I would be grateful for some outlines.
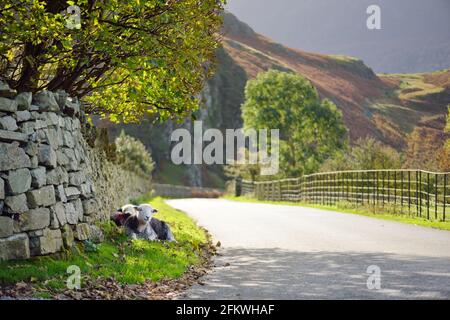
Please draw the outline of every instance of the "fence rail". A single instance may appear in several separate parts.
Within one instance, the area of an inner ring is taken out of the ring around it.
[[[224,190],[218,189],[199,187],[193,187],[163,184],[153,183],[153,195],[156,196],[178,198],[216,198],[220,197],[224,194]]]
[[[400,214],[407,214],[432,220],[443,221],[448,221],[450,206],[450,172],[439,173],[420,170],[366,170],[362,171],[342,171],[311,174],[298,178],[270,181],[254,182],[242,180],[240,184],[240,194],[245,195],[251,194],[260,200],[303,202],[326,205],[334,205],[341,202],[347,202],[363,206],[370,206],[376,209],[388,209]]]

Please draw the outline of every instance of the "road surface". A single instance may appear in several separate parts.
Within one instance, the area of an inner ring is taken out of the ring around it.
[[[203,279],[203,285],[197,285],[188,290],[181,298],[192,299],[450,299],[450,232],[361,216],[301,207],[237,202],[220,199],[182,199],[166,201],[172,207],[186,212],[211,233],[215,241],[221,241],[220,255],[216,257],[214,270]],[[369,266],[371,273],[367,273]]]

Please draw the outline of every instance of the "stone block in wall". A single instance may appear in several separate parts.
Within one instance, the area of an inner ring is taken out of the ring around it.
[[[82,185],[86,180],[86,176],[84,172],[83,171],[79,171],[77,172],[73,172],[69,173],[69,185],[78,187]]]
[[[32,256],[36,256],[40,255],[40,237],[41,237],[43,233],[42,230],[38,230],[42,233],[39,235],[32,235],[32,233],[28,233],[29,239],[29,243],[30,255]]]
[[[59,126],[59,117],[56,113],[50,112],[43,114],[47,123],[47,126],[52,126],[56,127]]]
[[[37,156],[34,156],[30,157],[30,169],[34,169],[38,168],[39,164],[38,158]]]
[[[52,92],[45,90],[44,90],[33,95],[32,103],[40,107],[40,111],[49,111],[58,112],[59,110],[59,106]]]
[[[0,180],[0,199],[3,200],[5,199],[5,186],[4,181],[1,177]]]
[[[38,167],[35,169],[31,170],[31,176],[32,180],[31,183],[32,187],[36,188],[40,188],[46,185],[46,181],[47,177],[46,172],[46,168],[41,166],[42,167]]]
[[[98,203],[96,199],[91,199],[83,201],[83,207],[85,216],[86,215],[91,215],[95,214],[98,211],[99,207]]]
[[[81,195],[83,199],[86,199],[92,196],[92,193],[90,183],[84,183],[80,185]]]
[[[25,148],[26,149],[24,149],[27,155],[32,156],[37,156],[38,154],[38,145],[37,143],[29,142]]]
[[[6,207],[10,210],[7,210],[12,213],[23,213],[29,210],[28,206],[27,205],[27,198],[25,194],[19,194],[21,195],[11,196],[7,196],[5,199],[5,203]]]
[[[4,238],[13,235],[14,231],[14,226],[13,219],[12,219],[9,217],[4,216],[0,216],[0,238]]]
[[[55,151],[48,145],[40,145],[38,148],[38,156],[39,164],[41,164],[47,167],[54,168],[56,167],[57,163],[57,159]]]
[[[64,127],[67,132],[71,132],[73,131],[72,120],[70,117],[66,117],[65,119],[65,123]]]
[[[64,204],[66,216],[67,223],[71,225],[76,225],[78,222],[78,214],[75,209],[75,207],[73,203],[69,202],[69,203]]]
[[[28,141],[28,137],[26,134],[19,132],[15,132],[4,130],[0,130],[0,141],[7,142],[12,142],[16,141],[18,142],[25,143]]]
[[[15,100],[17,104],[18,110],[29,110],[31,106],[32,100],[32,93],[28,92],[22,92],[16,96]]]
[[[85,223],[81,223],[76,226],[74,234],[75,238],[76,239],[80,241],[88,240],[90,237],[90,230],[89,225]]]
[[[69,159],[64,153],[62,150],[58,150],[56,151],[57,159],[57,164],[61,166],[65,166],[69,164]]]
[[[73,136],[73,133],[70,131],[64,130],[63,133],[63,145],[66,147],[70,148],[74,148],[75,144]]]
[[[66,188],[65,189],[65,194],[68,200],[74,200],[79,198],[81,193],[79,189],[75,187],[68,187]]]
[[[30,159],[22,148],[20,148],[18,143],[13,143],[9,144],[0,142],[0,171],[6,171],[11,170],[28,167],[30,166]]]
[[[60,225],[57,217],[55,212],[52,209],[52,207],[50,207],[50,228],[54,230],[55,229],[59,229],[60,227]]]
[[[4,239],[0,239],[0,260],[10,260],[27,259],[30,257],[29,242],[28,236],[25,234],[16,234]]]
[[[45,187],[27,192],[27,194],[28,204],[30,208],[36,208],[42,206],[46,207],[52,205],[56,203],[55,191],[54,186],[45,186]]]
[[[0,111],[6,112],[13,113],[17,111],[17,103],[15,100],[7,99],[9,98],[0,97]]]
[[[55,185],[66,184],[69,182],[69,176],[67,172],[64,168],[60,167],[56,167],[56,168],[47,172],[47,184],[51,184]]]
[[[43,142],[49,145],[54,149],[56,150],[58,147],[62,145],[62,133],[60,129],[58,130],[54,128],[47,128],[42,130],[44,136],[41,142]]]
[[[53,230],[49,229],[45,229],[42,236],[35,239],[32,248],[32,255],[45,255],[55,253],[61,250],[63,243],[62,235],[60,229]]]
[[[66,196],[64,186],[62,185],[58,185],[55,190],[55,194],[57,201],[62,201],[60,202],[66,203],[68,200]]]
[[[28,110],[24,110],[22,111],[17,111],[16,114],[16,119],[18,123],[29,121],[31,118],[31,114]]]
[[[74,150],[69,148],[63,148],[62,151],[67,158],[68,160],[68,164],[64,167],[70,171],[77,171],[79,168],[79,164],[75,156]]]
[[[16,131],[18,128],[16,120],[11,116],[3,116],[5,117],[0,117],[0,129],[10,131]]]
[[[0,81],[0,97],[6,97],[10,98],[15,96],[17,93],[18,92],[14,89],[11,89],[8,84],[2,81]]]
[[[101,229],[98,227],[94,225],[90,224],[89,227],[89,240],[90,240],[95,243],[100,243],[104,241],[104,235]]]
[[[72,247],[74,243],[75,239],[74,238],[74,234],[72,229],[67,223],[62,229],[62,234],[63,244],[66,249],[68,249]]]
[[[78,217],[78,221],[80,222],[83,221],[84,210],[83,205],[81,199],[78,199],[72,202],[74,205],[76,213]]]
[[[59,118],[59,126],[60,128],[64,128],[65,124],[65,119],[64,117],[60,115]]]
[[[69,97],[68,93],[65,91],[60,89],[55,92],[54,93],[54,97],[60,108],[60,110],[63,110],[67,100]]]
[[[41,237],[43,234],[43,229],[38,230],[28,231],[27,233],[29,237],[29,238],[36,237]]]
[[[34,133],[36,128],[36,126],[35,122],[33,122],[27,121],[29,122],[24,122],[20,124],[20,130],[23,134],[30,135]]]
[[[47,121],[46,123],[45,119],[36,119],[35,122],[35,130],[38,130],[47,128]],[[32,113],[32,118],[35,117],[34,115],[33,117],[34,113]]]
[[[48,227],[50,224],[50,210],[47,208],[35,208],[37,209],[32,209],[22,214],[21,213],[19,225],[21,231],[29,231],[42,229]]]
[[[63,203],[59,202],[57,202],[54,206],[50,207],[50,211],[56,218],[58,222],[59,226],[63,226],[67,224],[67,221],[65,207]]]
[[[9,171],[7,182],[7,187],[8,193],[12,195],[16,195],[24,193],[28,191],[31,187],[32,177],[28,168],[23,168],[12,171]]]

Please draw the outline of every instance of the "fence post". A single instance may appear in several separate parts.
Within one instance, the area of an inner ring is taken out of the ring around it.
[[[428,171],[427,176],[427,218],[429,221],[430,215],[430,184],[430,174]]]
[[[419,192],[420,206],[419,204],[420,212],[420,217],[422,217],[422,195],[423,197],[422,190],[422,173],[423,172],[419,171],[419,188],[420,194]]]
[[[375,208],[376,204],[376,173],[374,170],[373,175],[373,186],[372,190],[373,194],[372,193],[373,202],[372,200],[374,208]]]
[[[376,171],[376,204],[375,209],[379,204],[379,171]]]
[[[279,191],[279,201],[280,201],[284,200],[282,198],[282,183],[280,179],[279,181],[279,187],[278,185]]]
[[[435,177],[435,218],[437,221],[438,217],[438,175],[436,172]]]
[[[444,177],[444,184],[443,201],[443,221],[447,220],[446,219],[446,196],[447,180],[447,175],[445,172]]]
[[[236,197],[240,197],[242,194],[242,179],[241,177],[237,177],[235,180],[235,195]]]
[[[320,175],[321,195],[321,204],[324,205],[325,203],[325,195],[324,188],[325,184],[323,179],[323,175]]]
[[[404,196],[404,173],[405,172],[401,171],[401,214],[403,214],[403,210]]]
[[[419,216],[419,173],[420,172],[416,171],[416,215]]]
[[[390,181],[391,177],[389,176],[391,176],[390,171],[387,171],[387,202],[389,206],[390,200]]]
[[[397,171],[394,171],[394,213],[396,213],[397,196]]]
[[[382,206],[384,209],[385,195],[385,172],[383,169],[382,174]]]

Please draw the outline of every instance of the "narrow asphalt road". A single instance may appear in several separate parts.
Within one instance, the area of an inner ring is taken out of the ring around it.
[[[189,214],[202,226],[208,229],[216,241],[221,241],[220,254],[216,257],[213,271],[203,279],[203,285],[197,285],[188,290],[182,298],[191,299],[450,299],[450,232],[361,216],[300,207],[236,202],[219,199],[183,199],[166,201],[173,207]],[[369,266],[371,270],[376,273],[367,273]],[[378,283],[381,289],[373,288]],[[375,276],[378,269],[380,277]]]

